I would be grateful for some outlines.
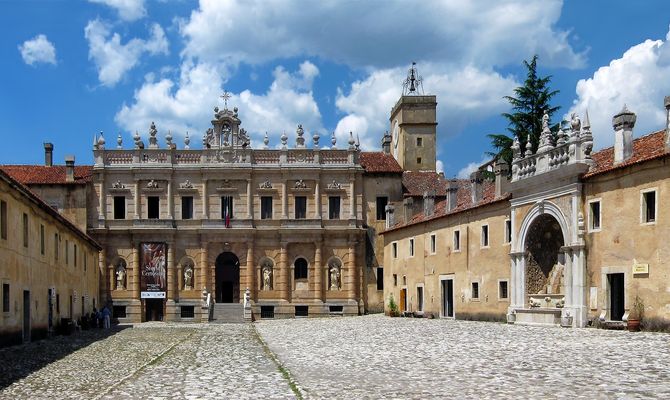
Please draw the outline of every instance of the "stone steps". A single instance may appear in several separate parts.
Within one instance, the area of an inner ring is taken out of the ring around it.
[[[213,306],[211,323],[242,323],[246,322],[244,318],[244,309],[243,304],[239,303],[217,303]]]

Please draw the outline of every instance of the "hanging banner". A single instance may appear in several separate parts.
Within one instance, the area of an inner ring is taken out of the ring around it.
[[[140,282],[141,298],[166,298],[166,267],[167,263],[166,256],[166,243],[140,243]]]

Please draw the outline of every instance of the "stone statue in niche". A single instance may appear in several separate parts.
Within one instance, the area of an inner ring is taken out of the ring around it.
[[[184,288],[187,289],[192,289],[193,285],[193,268],[191,264],[187,265],[186,266],[184,270]]]
[[[330,268],[330,289],[333,290],[339,290],[340,288],[340,269],[339,267],[335,265],[331,265]]]
[[[272,268],[269,264],[265,264],[262,269],[263,281],[263,290],[267,291],[272,290]]]
[[[125,266],[123,262],[119,262],[119,263],[116,268],[116,286],[117,290],[124,290],[126,285],[126,270]]]

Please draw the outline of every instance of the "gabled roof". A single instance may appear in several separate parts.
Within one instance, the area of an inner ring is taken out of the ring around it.
[[[37,165],[0,165],[0,168],[14,179],[25,185],[52,184],[84,185],[92,181],[92,166],[86,165],[74,166],[74,182],[66,182],[66,166],[62,165],[47,166]]]
[[[665,156],[669,154],[666,150],[664,145],[665,137],[665,130],[661,130],[638,138],[633,141],[633,153],[630,159],[614,166],[614,147],[608,147],[592,154],[595,165],[583,176],[586,178],[608,172],[616,169],[625,167]]]
[[[405,196],[423,196],[425,192],[430,191],[434,192],[436,197],[441,197],[446,196],[446,188],[447,182],[443,175],[433,171],[421,171],[417,172],[409,171],[405,171],[402,178],[403,190]]]
[[[392,155],[381,152],[360,152],[360,163],[366,173],[403,173],[402,169],[396,160]]]

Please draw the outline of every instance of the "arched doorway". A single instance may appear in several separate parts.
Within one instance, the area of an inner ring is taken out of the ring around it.
[[[535,217],[528,230],[524,244],[526,255],[525,287],[528,295],[562,295],[564,290],[563,284],[564,268],[565,263],[563,259],[559,257],[561,248],[565,245],[562,229],[558,221],[551,214],[543,214]],[[555,306],[555,304],[547,304],[547,306]]]
[[[215,295],[216,295],[215,299],[217,303],[237,303],[240,299],[240,266],[238,257],[234,254],[230,252],[224,252],[219,255],[216,260]]]

